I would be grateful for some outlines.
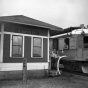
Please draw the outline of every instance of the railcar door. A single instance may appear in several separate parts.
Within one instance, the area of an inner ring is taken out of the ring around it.
[[[82,59],[83,57],[83,36],[82,35],[78,35],[77,38],[77,58],[78,58]]]

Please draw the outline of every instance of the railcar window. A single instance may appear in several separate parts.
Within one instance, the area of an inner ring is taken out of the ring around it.
[[[69,49],[69,38],[65,38],[64,42],[65,42],[64,50],[65,49]]]
[[[83,40],[84,40],[84,48],[88,48],[88,36],[85,36]]]

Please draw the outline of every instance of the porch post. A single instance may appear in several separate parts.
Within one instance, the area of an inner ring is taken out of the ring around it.
[[[48,73],[50,73],[51,66],[50,59],[49,51],[50,43],[49,45],[50,37],[50,33],[48,29]]]
[[[2,22],[1,27],[1,38],[0,42],[1,40],[0,49],[0,62],[3,62],[3,50],[4,38],[4,24]]]
[[[49,61],[49,40],[50,36],[49,31],[48,29],[48,51],[47,49],[48,55],[48,63]]]

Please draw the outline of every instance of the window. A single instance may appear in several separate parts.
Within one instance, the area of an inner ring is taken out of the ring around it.
[[[43,54],[42,46],[43,48],[42,43],[42,38],[40,38],[34,37],[33,40],[33,50],[32,57],[43,57],[43,55],[42,52]]]
[[[59,38],[59,50],[65,49],[65,50],[69,49],[69,38]]]
[[[64,40],[65,46],[64,44],[64,49],[69,49],[69,38],[65,38]]]
[[[85,36],[83,42],[84,40],[84,48],[88,48],[88,36]]]
[[[24,37],[20,36],[13,35],[12,38],[12,55],[10,56],[15,57],[22,57],[23,47],[23,38]]]

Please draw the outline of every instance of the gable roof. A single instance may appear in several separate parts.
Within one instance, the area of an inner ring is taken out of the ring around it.
[[[49,24],[35,19],[21,15],[14,15],[12,16],[2,16],[0,17],[0,21],[7,22],[15,23],[20,24],[28,25],[35,26],[39,27],[48,28],[51,30],[62,31],[62,28]]]

